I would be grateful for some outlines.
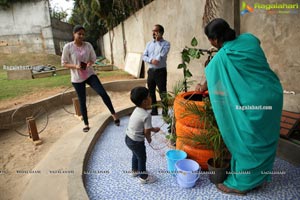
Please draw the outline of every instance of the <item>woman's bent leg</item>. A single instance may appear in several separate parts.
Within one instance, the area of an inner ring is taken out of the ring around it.
[[[115,114],[115,111],[110,98],[104,88],[100,81],[96,75],[92,75],[87,79],[87,83],[95,90],[97,94],[101,96],[103,101],[111,113],[111,114]]]

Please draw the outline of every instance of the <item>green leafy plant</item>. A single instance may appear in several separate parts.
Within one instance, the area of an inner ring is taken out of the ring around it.
[[[176,141],[176,133],[175,126],[176,120],[174,114],[173,106],[174,104],[174,100],[177,95],[182,92],[187,92],[187,91],[189,87],[193,82],[188,80],[192,75],[192,74],[188,68],[188,65],[192,59],[199,59],[202,53],[203,56],[203,52],[195,47],[199,44],[198,43],[197,39],[194,37],[191,41],[191,46],[193,47],[186,47],[182,50],[181,55],[182,61],[183,62],[178,65],[177,69],[182,69],[183,71],[183,80],[181,80],[175,83],[171,92],[167,92],[164,96],[163,94],[162,102],[168,102],[168,104],[164,104],[160,105],[165,110],[164,105],[168,105],[169,110],[170,112],[167,114],[163,116],[164,121],[168,124],[168,130],[169,134],[165,137],[171,141]]]
[[[169,112],[164,115],[163,114],[163,119],[168,125],[168,135],[166,135],[166,138],[174,144],[176,140],[176,134],[175,127],[176,119],[175,119],[173,107],[175,98],[178,94],[184,91],[184,84],[182,80],[178,80],[173,86],[172,90],[167,92],[168,93],[163,94],[162,102],[168,102],[166,103],[160,103],[162,104],[158,105],[162,107],[162,109],[167,109],[168,111]],[[187,85],[189,85],[193,82],[187,82]],[[164,107],[168,104],[168,108]]]
[[[178,69],[182,69],[183,71],[183,77],[184,77],[183,81],[184,87],[184,91],[187,92],[188,86],[187,87],[187,82],[188,78],[192,77],[192,74],[188,68],[188,65],[192,59],[200,59],[201,55],[204,55],[202,51],[196,47],[198,44],[198,42],[196,38],[194,37],[191,41],[191,46],[193,47],[185,47],[181,53],[182,63],[179,64],[177,68]]]
[[[186,136],[186,138],[180,138],[184,141],[187,139],[188,142],[192,142],[193,146],[205,146],[209,149],[213,149],[214,153],[214,166],[222,166],[226,156],[228,155],[228,152],[221,135],[213,112],[211,104],[208,97],[203,99],[205,103],[204,107],[200,107],[192,101],[183,105],[187,112],[183,114],[182,118],[186,116],[192,114],[198,116],[200,121],[204,123],[204,127],[198,130],[204,133],[202,134],[192,134],[192,136]],[[204,55],[204,51],[209,55],[205,63],[205,67],[207,65],[213,56],[212,54],[217,50],[208,50],[196,48],[198,42],[195,36],[191,41],[191,47],[185,47],[181,53],[182,63],[179,64],[177,68],[183,70],[183,81],[184,91],[187,92],[187,85],[188,79],[192,77],[192,74],[188,67],[191,60],[196,59],[200,59],[201,55]]]

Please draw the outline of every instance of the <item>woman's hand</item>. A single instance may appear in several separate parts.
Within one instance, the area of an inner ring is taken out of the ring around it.
[[[93,65],[95,63],[91,62],[87,62],[87,67],[89,67]]]
[[[81,66],[79,65],[75,65],[75,69],[81,69]]]
[[[81,66],[76,64],[74,64],[64,63],[63,65],[65,68],[74,69],[78,69],[76,70],[81,69]]]
[[[208,90],[207,86],[208,85],[204,83],[202,86],[200,83],[198,83],[195,88],[195,91],[198,91],[203,92]]]
[[[195,88],[195,91],[201,91],[201,85],[202,84],[198,83]]]

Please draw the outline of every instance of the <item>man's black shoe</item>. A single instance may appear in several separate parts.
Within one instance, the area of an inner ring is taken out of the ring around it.
[[[152,109],[151,114],[151,115],[155,116],[159,114],[158,113],[157,109]]]

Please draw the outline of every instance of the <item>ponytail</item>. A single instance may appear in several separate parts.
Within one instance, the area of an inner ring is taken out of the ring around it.
[[[216,39],[220,42],[224,42],[234,40],[236,37],[236,32],[232,29],[231,29],[229,25],[225,20],[220,18],[216,18],[207,24],[205,28],[205,32],[206,36],[210,39]]]
[[[234,40],[236,38],[236,34],[235,30],[234,30],[230,28],[226,30],[224,34],[223,41],[224,42]]]

